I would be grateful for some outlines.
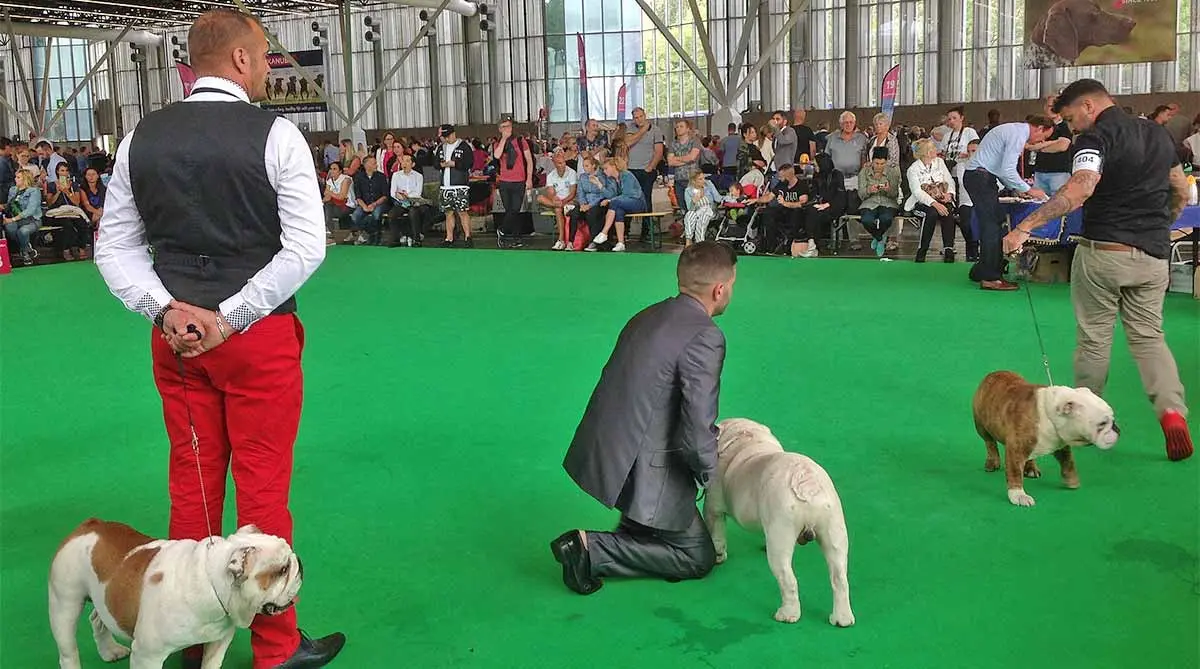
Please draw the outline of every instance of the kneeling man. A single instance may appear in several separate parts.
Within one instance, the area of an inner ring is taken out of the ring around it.
[[[725,355],[725,338],[712,319],[728,307],[736,276],[736,254],[727,245],[703,241],[682,251],[677,269],[679,295],[642,310],[624,328],[587,407],[564,462],[564,469],[585,492],[622,514],[616,532],[570,530],[551,542],[552,553],[562,565],[564,584],[584,596],[599,589],[605,576],[653,576],[673,581],[703,577],[713,569],[716,549],[696,506],[697,488],[705,488],[715,473],[719,384]]]

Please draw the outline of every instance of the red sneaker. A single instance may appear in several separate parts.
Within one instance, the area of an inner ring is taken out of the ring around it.
[[[1191,456],[1193,452],[1193,447],[1186,421],[1178,411],[1168,410],[1161,416],[1160,421],[1166,440],[1166,447],[1168,459],[1172,461],[1178,461],[1183,460]]]

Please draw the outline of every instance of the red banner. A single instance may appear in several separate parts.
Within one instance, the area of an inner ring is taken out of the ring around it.
[[[617,94],[617,121],[621,122],[625,121],[626,113],[627,86],[623,83]]]
[[[584,39],[582,34],[577,33],[577,44],[579,64],[580,80],[580,97],[581,125],[586,127],[586,122],[589,117],[589,113],[586,65],[586,55]]]
[[[900,66],[896,65],[889,70],[883,77],[881,89],[881,105],[883,113],[891,120],[893,115],[898,93],[898,81]]]
[[[195,72],[187,65],[181,62],[176,62],[177,70],[179,74],[183,89],[184,97],[189,96],[196,80]]]

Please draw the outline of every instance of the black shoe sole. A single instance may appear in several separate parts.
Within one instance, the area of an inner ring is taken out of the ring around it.
[[[568,588],[581,595],[590,595],[602,588],[603,582],[595,578],[590,578],[590,583],[586,585],[580,583],[572,584],[578,580],[571,564],[571,557],[568,553],[568,547],[571,541],[579,541],[579,534],[577,530],[573,530],[561,535],[550,543],[550,548],[556,560],[563,568],[563,582]]]

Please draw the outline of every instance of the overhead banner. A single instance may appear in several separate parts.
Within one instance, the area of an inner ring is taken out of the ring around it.
[[[884,75],[881,86],[881,101],[882,111],[890,121],[893,117],[898,91],[898,81],[900,66],[895,65]]]
[[[323,51],[319,49],[291,52],[301,70],[296,70],[281,53],[268,53],[268,63],[271,68],[267,78],[267,95],[265,100],[260,103],[260,107],[279,113],[303,113],[328,111],[326,102],[317,92],[315,85],[325,88],[326,77]]]
[[[1178,17],[1178,0],[1025,0],[1025,43],[1024,64],[1027,69],[1172,61],[1176,60],[1176,36]]]
[[[577,45],[579,65],[580,81],[581,125],[586,128],[586,123],[589,117],[589,109],[586,64],[586,52],[584,39],[581,33],[577,33]]]

